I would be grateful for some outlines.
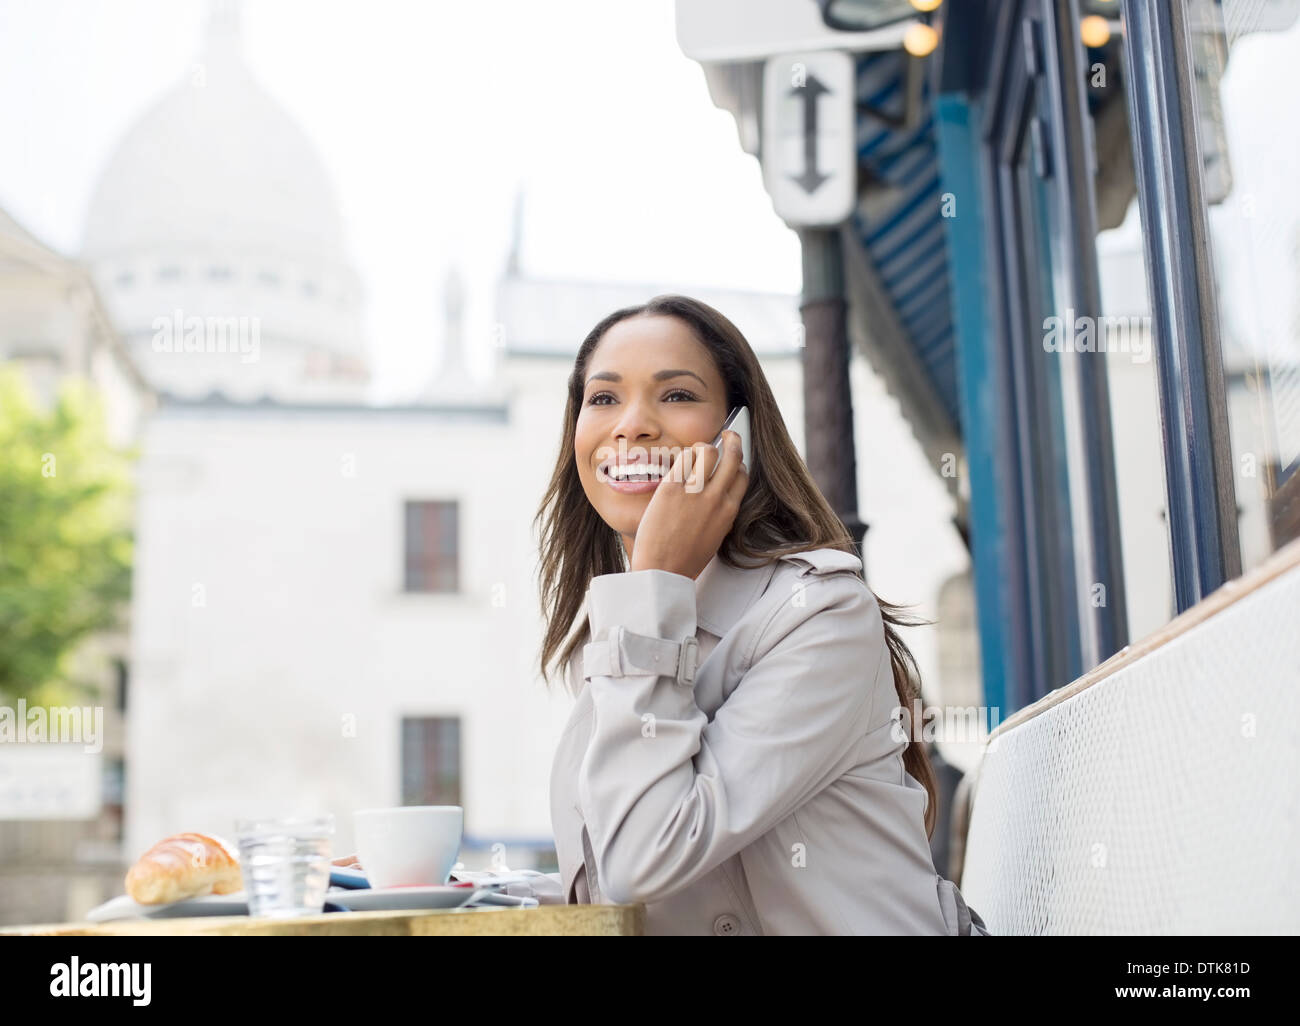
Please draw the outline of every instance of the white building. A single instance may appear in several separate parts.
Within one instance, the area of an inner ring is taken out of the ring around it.
[[[0,362],[20,366],[39,401],[52,403],[62,380],[76,377],[92,383],[102,395],[109,443],[120,448],[136,442],[142,420],[153,405],[154,397],[122,343],[94,281],[83,266],[39,240],[5,211],[0,209]]]

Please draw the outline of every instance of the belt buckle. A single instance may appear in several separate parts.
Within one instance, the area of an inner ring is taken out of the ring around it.
[[[689,636],[681,642],[678,662],[677,679],[680,684],[688,686],[693,685],[698,664],[698,639],[694,636]]]

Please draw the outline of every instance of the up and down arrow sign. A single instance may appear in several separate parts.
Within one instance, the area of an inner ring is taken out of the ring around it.
[[[855,89],[854,64],[851,55],[834,50],[770,57],[764,67],[764,106],[762,152],[764,180],[776,211],[791,227],[833,225],[845,219],[851,212],[855,189],[856,163],[854,148]]]

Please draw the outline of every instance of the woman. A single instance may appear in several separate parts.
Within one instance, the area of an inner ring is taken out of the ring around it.
[[[558,658],[578,699],[552,764],[552,814],[564,901],[645,901],[647,933],[957,933],[984,925],[934,867],[928,841],[938,811],[934,775],[920,745],[909,743],[893,714],[915,697],[910,654],[864,581],[853,541],[810,477],[786,430],[758,360],[739,331],[717,310],[684,296],[663,296],[605,317],[583,341],[570,379],[560,455],[537,518],[542,524],[541,593],[548,619],[540,661],[543,677]],[[710,445],[729,411],[739,405],[750,409],[752,468],[743,466],[739,437],[727,431],[721,453]],[[618,480],[618,465],[647,469],[641,480]]]
[[[551,809],[560,873],[536,874],[507,890],[549,903],[645,902],[647,934],[984,934],[984,924],[934,867],[928,840],[936,820],[937,788],[929,761],[894,717],[917,696],[912,657],[892,628],[902,621],[867,588],[851,537],[823,498],[790,439],[760,365],[744,337],[721,313],[694,299],[669,295],[607,315],[583,341],[570,376],[560,451],[541,509],[541,597],[548,616],[541,654],[542,675],[559,663],[577,700],[556,752],[551,775]],[[739,436],[727,431],[720,452],[710,444],[736,405],[750,410],[752,467],[743,466]]]

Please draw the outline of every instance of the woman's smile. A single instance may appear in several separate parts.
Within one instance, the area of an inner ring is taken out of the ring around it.
[[[605,483],[615,491],[625,494],[640,494],[652,492],[658,487],[663,475],[655,468],[648,471],[644,468],[639,469],[634,465],[613,467],[607,472]]]
[[[627,457],[621,457],[616,454],[603,461],[597,469],[597,479],[616,491],[625,494],[646,494],[654,491],[670,469],[670,463],[664,459],[646,458],[641,450]]]

